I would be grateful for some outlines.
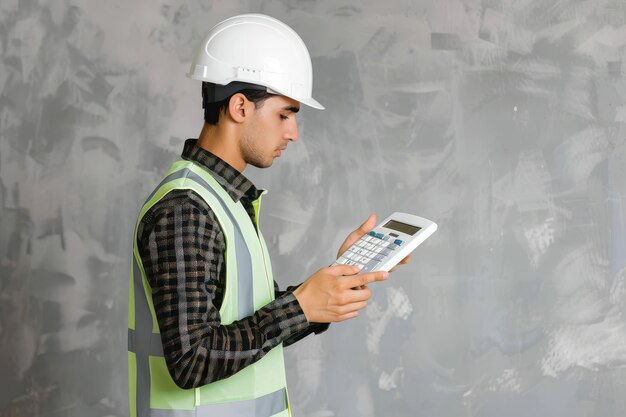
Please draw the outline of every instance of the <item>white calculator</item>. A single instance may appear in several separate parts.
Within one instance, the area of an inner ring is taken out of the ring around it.
[[[388,271],[408,255],[419,245],[437,230],[437,224],[430,220],[406,213],[395,212],[346,250],[331,266],[341,264],[362,266],[360,273],[378,271]]]

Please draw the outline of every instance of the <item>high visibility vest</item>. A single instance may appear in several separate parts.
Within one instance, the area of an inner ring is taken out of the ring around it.
[[[274,284],[268,250],[258,226],[261,197],[254,201],[256,224],[252,222],[241,202],[235,203],[210,172],[189,161],[182,160],[173,164],[164,179],[150,196],[142,208],[135,228],[132,266],[129,292],[128,333],[129,400],[131,417],[266,417],[275,416],[286,417],[291,415],[287,391],[282,344],[269,351],[264,357],[229,377],[194,389],[181,389],[173,381],[166,366],[160,334],[152,299],[150,285],[145,274],[137,246],[137,231],[140,220],[151,207],[169,192],[176,189],[193,190],[206,201],[213,211],[225,236],[226,287],[220,311],[222,324],[228,324],[251,315],[274,299]]]

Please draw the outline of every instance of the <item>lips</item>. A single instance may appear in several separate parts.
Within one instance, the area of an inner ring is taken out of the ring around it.
[[[282,152],[282,151],[286,150],[287,146],[287,144],[283,145],[285,146],[280,147],[277,149],[276,150],[276,156],[280,156]]]

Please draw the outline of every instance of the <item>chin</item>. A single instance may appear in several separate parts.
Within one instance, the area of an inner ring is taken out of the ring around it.
[[[261,161],[263,162],[257,161],[255,161],[249,162],[249,164],[257,168],[267,168],[273,165],[274,160],[272,159],[268,161]]]

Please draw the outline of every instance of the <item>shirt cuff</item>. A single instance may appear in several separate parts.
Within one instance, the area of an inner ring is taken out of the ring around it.
[[[288,339],[294,335],[307,330],[309,327],[309,323],[296,297],[290,292],[286,292],[278,297],[269,304],[262,308],[262,310],[272,310],[268,317],[272,317],[272,321],[279,321],[278,326],[270,326],[274,329],[280,334],[273,334],[267,335],[271,338],[277,337],[282,341]]]
[[[293,294],[293,290],[300,285],[294,287],[290,287],[285,295],[291,295],[295,301],[294,308],[303,316],[305,321],[307,321],[308,325],[308,331],[317,334],[323,333],[325,331],[329,328],[330,323],[326,323],[308,322],[304,313],[297,298]]]
[[[309,330],[310,330],[316,334],[316,335],[325,332],[329,327],[330,323],[318,323],[313,322],[309,323]]]

